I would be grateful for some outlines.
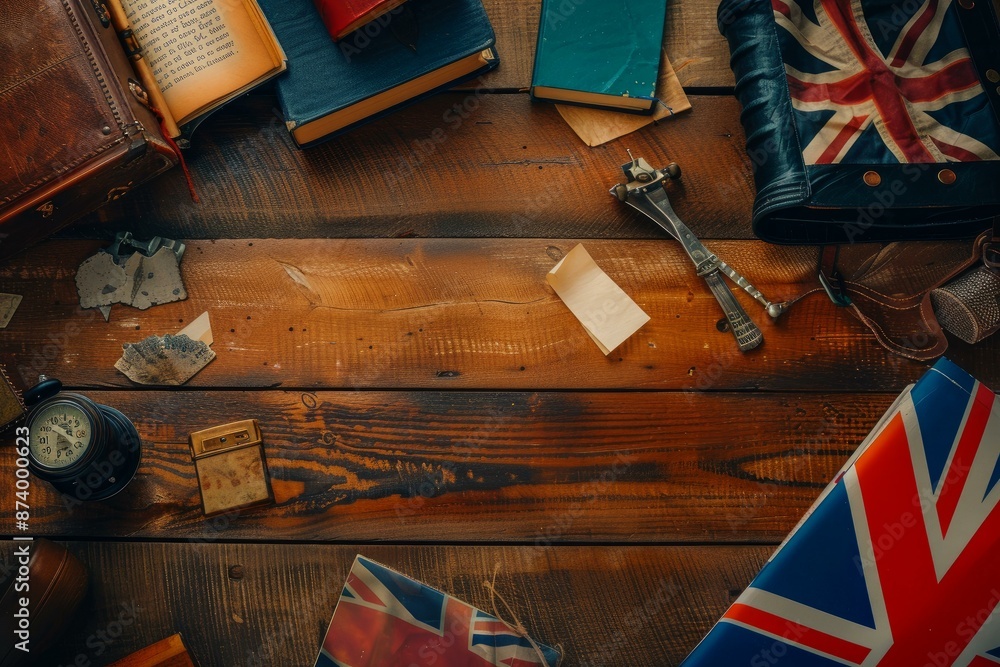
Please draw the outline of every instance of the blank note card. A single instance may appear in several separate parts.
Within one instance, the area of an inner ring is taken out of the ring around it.
[[[582,324],[588,333],[606,356],[651,319],[612,279],[600,269],[583,246],[579,243],[547,274],[547,281]]]

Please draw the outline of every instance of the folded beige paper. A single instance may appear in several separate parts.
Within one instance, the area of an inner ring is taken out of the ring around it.
[[[559,104],[555,105],[561,116],[587,145],[593,147],[603,144],[635,131],[649,124],[691,109],[691,104],[664,50],[662,51],[661,68],[656,90],[660,100],[653,114],[646,116],[614,111]]]
[[[598,267],[582,244],[578,244],[550,270],[546,279],[548,283],[574,314],[603,353],[607,355],[651,319],[613,280]]]

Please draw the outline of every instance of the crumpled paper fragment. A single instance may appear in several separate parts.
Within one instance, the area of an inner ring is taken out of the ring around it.
[[[125,260],[123,265],[116,261],[115,256],[103,250],[85,260],[80,266],[76,275],[76,283],[81,309],[99,307],[107,320],[111,304],[122,303],[144,310],[152,306],[187,299],[187,293],[182,280],[177,254],[168,247],[160,247],[150,258],[137,251]]]
[[[145,385],[159,385],[176,386],[184,384],[215,358],[216,354],[209,346],[213,342],[207,311],[180,332],[174,335],[150,336],[137,343],[127,343],[123,345],[123,355],[115,364],[116,368],[134,382]]]

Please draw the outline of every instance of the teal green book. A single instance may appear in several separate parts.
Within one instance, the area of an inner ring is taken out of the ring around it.
[[[289,69],[276,80],[276,92],[286,126],[299,147],[309,146],[394,111],[423,97],[479,75],[497,66],[499,60],[494,46],[495,36],[481,0],[410,0],[378,21],[361,29],[337,43],[332,40],[312,0],[257,0],[287,55]],[[415,40],[400,39],[396,24],[405,20]]]
[[[543,0],[531,91],[533,99],[647,114],[652,113],[656,105],[655,93],[665,21],[666,0]]]

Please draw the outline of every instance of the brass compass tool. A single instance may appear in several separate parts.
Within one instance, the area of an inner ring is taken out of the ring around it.
[[[631,161],[621,166],[627,178],[627,183],[615,185],[610,191],[613,196],[649,217],[679,242],[695,266],[697,274],[703,278],[722,309],[740,350],[745,352],[755,348],[763,342],[763,336],[760,330],[747,314],[724,281],[723,275],[727,276],[760,303],[772,318],[777,318],[786,308],[788,304],[771,302],[747,280],[706,248],[680,219],[672,208],[664,186],[665,180],[680,178],[680,169],[675,162],[662,169],[654,169],[642,158],[634,158],[629,151]]]

